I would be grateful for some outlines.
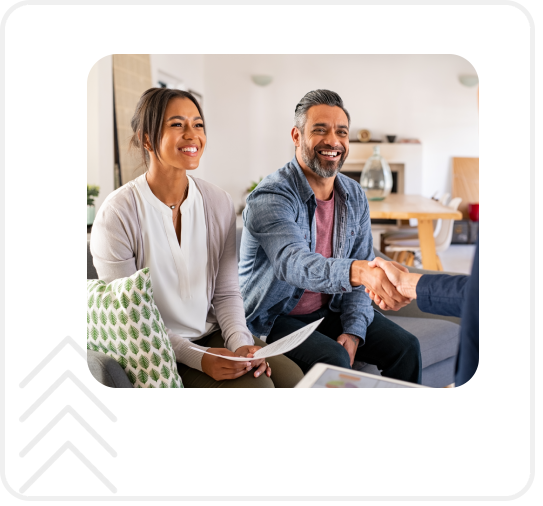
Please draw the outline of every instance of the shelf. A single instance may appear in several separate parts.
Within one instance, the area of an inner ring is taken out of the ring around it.
[[[369,157],[365,159],[349,159],[349,158],[344,162],[344,166],[346,165],[365,164]],[[386,159],[389,164],[400,164],[404,163],[403,160],[391,160],[387,158]]]
[[[416,143],[412,142],[396,142],[392,143],[388,142],[361,142],[357,140],[349,140],[350,145],[351,144],[370,145],[391,145],[398,146],[413,145],[420,146],[421,144],[420,142]]]

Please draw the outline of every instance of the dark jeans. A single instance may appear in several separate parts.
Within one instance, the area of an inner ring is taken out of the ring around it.
[[[382,371],[382,375],[388,377],[420,384],[422,367],[419,341],[416,337],[388,319],[379,313],[375,311],[374,320],[367,330],[365,343],[358,348],[355,356],[356,360],[375,365]],[[343,333],[340,314],[326,308],[321,309],[309,315],[279,316],[276,320],[266,342],[270,344],[320,318],[325,318],[313,334],[306,339],[302,344],[285,355],[297,364],[305,374],[315,364],[319,362],[342,367],[350,369],[350,358],[345,348],[336,342],[337,338]]]

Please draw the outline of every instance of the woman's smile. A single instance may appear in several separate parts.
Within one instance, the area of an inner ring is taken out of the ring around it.
[[[198,146],[194,145],[187,145],[178,148],[178,151],[183,155],[191,157],[197,157],[199,152],[199,150]]]

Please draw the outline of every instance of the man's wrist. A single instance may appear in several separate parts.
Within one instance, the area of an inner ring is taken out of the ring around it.
[[[402,295],[411,299],[417,299],[416,288],[419,280],[422,274],[412,273],[402,273],[400,283],[399,290]]]
[[[364,285],[364,273],[367,267],[368,261],[366,260],[356,260],[352,262],[350,272],[350,282],[353,287],[357,286]]]
[[[350,340],[358,347],[360,344],[361,340],[362,339],[357,336],[352,334],[346,333],[345,333]]]

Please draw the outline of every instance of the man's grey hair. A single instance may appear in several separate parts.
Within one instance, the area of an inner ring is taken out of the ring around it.
[[[318,105],[327,105],[340,107],[346,115],[348,120],[348,125],[350,128],[350,116],[343,104],[341,97],[336,93],[332,91],[319,89],[308,92],[300,101],[296,106],[294,119],[295,123],[295,127],[303,134],[307,118],[307,111],[312,107]]]

